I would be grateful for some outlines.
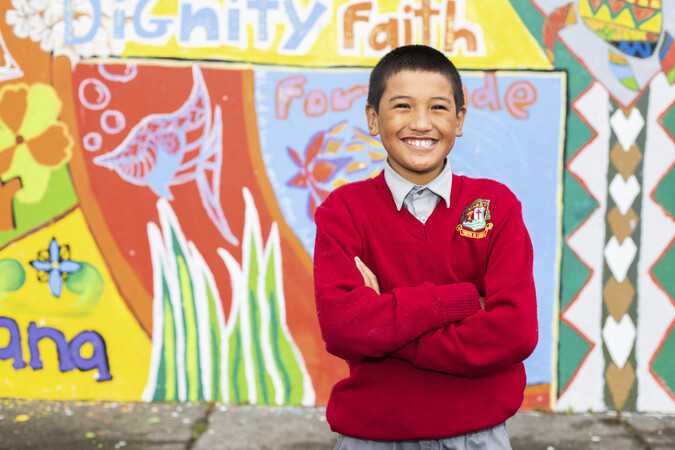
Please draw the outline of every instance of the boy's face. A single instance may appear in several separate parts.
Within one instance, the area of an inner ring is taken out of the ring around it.
[[[431,72],[415,72],[406,70],[396,73],[389,78],[379,104],[379,113],[370,105],[365,105],[369,131],[372,136],[380,135],[381,140],[388,154],[390,164],[394,170],[406,179],[418,185],[427,184],[442,172],[445,159],[452,149],[456,138],[462,135],[462,127],[466,112],[466,106],[456,112],[452,84],[443,74]]]

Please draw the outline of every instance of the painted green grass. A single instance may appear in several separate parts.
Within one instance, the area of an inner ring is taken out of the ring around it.
[[[149,382],[143,397],[155,401],[193,401],[212,400],[212,395],[205,394],[205,384],[213,385],[213,372],[204,373],[203,369],[208,363],[219,365],[219,355],[212,352],[202,356],[202,350],[205,346],[201,341],[206,338],[206,347],[219,349],[219,342],[212,339],[214,333],[211,327],[215,321],[215,300],[212,286],[203,270],[201,257],[191,254],[188,244],[168,203],[160,200],[158,204],[161,226],[148,226],[155,276],[154,322],[162,328],[153,330],[153,360]],[[205,306],[206,318],[198,315],[198,306],[200,302]],[[219,337],[222,330],[216,325],[215,335]],[[208,389],[211,393],[219,390]]]
[[[233,403],[270,404],[301,404],[314,395],[300,354],[295,348],[285,322],[285,308],[283,297],[280,246],[278,230],[274,224],[266,242],[262,240],[257,212],[250,195],[245,192],[247,209],[242,246],[242,266],[225,250],[219,252],[225,261],[232,278],[240,280],[233,294],[233,306],[229,320],[228,333],[229,353],[228,357],[229,401]]]
[[[275,223],[266,242],[262,239],[257,211],[250,195],[245,189],[246,211],[241,263],[223,249],[218,250],[226,266],[233,284],[231,313],[226,323],[223,317],[222,305],[211,271],[195,247],[187,241],[168,202],[160,200],[158,204],[161,226],[149,225],[148,230],[155,274],[155,300],[153,312],[158,329],[153,330],[153,359],[148,383],[143,398],[154,401],[221,401],[230,403],[271,405],[294,404],[313,404],[314,392],[301,355],[295,345],[285,322],[280,241]]]

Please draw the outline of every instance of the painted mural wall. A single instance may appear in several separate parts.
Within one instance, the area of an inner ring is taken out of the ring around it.
[[[0,8],[0,397],[165,401],[215,401],[264,405],[325,404],[333,384],[348,372],[344,362],[326,353],[315,315],[312,272],[315,209],[338,185],[378,175],[387,155],[379,140],[366,132],[364,110],[370,69],[391,47],[419,42],[441,49],[461,68],[468,108],[464,134],[449,157],[454,173],[496,179],[508,185],[523,202],[524,218],[533,240],[540,329],[539,346],[526,362],[528,381],[524,408],[603,411],[608,409],[675,412],[675,170],[675,44],[675,7],[655,0],[493,0],[330,1],[324,0],[10,0]]]

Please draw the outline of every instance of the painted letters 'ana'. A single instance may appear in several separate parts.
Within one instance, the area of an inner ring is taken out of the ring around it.
[[[68,342],[63,332],[55,328],[38,326],[35,322],[31,322],[28,326],[26,335],[30,358],[27,366],[34,370],[41,370],[44,366],[39,345],[41,341],[51,340],[56,349],[60,372],[69,372],[75,369],[86,371],[97,369],[96,381],[100,382],[112,380],[108,359],[105,340],[98,332],[90,330],[81,331]],[[9,341],[5,347],[0,347],[0,360],[12,360],[12,367],[16,370],[26,369],[22,346],[22,334],[16,321],[8,317],[0,317],[0,328],[5,328],[9,333]],[[89,343],[93,351],[90,357],[82,357],[82,348]]]

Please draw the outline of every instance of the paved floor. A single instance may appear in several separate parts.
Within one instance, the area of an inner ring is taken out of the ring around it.
[[[338,437],[328,428],[323,408],[230,406],[215,404],[163,404],[96,402],[41,402],[7,399],[0,399],[0,449],[186,449],[281,449],[331,449]],[[675,415],[613,414],[565,414],[522,412],[507,422],[513,450],[567,450],[600,449],[623,450],[641,449],[658,450],[675,449]]]

